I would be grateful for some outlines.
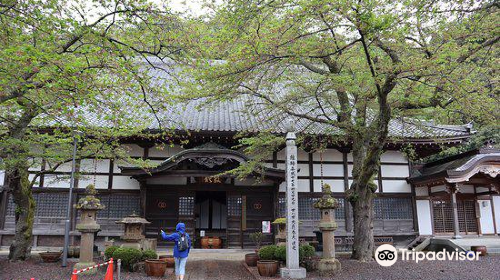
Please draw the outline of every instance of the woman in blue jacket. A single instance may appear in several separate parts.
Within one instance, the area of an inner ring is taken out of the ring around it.
[[[174,250],[173,254],[175,262],[175,267],[176,279],[180,280],[184,280],[185,271],[185,267],[191,246],[191,240],[189,236],[186,232],[185,223],[178,223],[176,227],[176,232],[168,235],[161,229],[161,234],[163,239],[169,241],[175,241]]]

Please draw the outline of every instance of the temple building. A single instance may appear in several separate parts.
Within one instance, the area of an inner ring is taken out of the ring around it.
[[[97,214],[101,230],[97,235],[97,241],[112,238],[116,239],[123,234],[122,227],[115,222],[134,212],[152,222],[144,227],[147,238],[157,238],[160,230],[172,231],[178,221],[185,222],[197,245],[201,236],[220,236],[224,248],[246,248],[254,246],[248,235],[262,230],[262,224],[285,216],[285,166],[284,150],[275,151],[266,162],[266,167],[241,180],[230,174],[218,175],[250,160],[242,151],[231,148],[238,144],[235,137],[238,133],[263,131],[271,128],[274,133],[284,136],[286,130],[281,123],[265,122],[265,116],[257,114],[246,114],[240,110],[245,103],[234,101],[223,102],[216,108],[197,108],[197,100],[175,111],[176,118],[184,123],[170,139],[127,138],[121,142],[132,157],[151,160],[159,165],[147,172],[140,168],[107,159],[84,159],[77,164],[79,175],[76,184],[75,204],[88,184],[94,184],[98,190],[101,202],[107,207]],[[470,126],[452,126],[407,119],[395,119],[390,122],[389,140],[384,146],[378,177],[374,181],[378,187],[374,207],[375,215],[374,228],[376,241],[409,242],[419,235],[432,236],[497,235],[500,231],[500,186],[498,174],[500,169],[500,152],[487,148],[421,165],[412,164],[401,150],[409,143],[422,156],[438,152],[443,145],[454,146],[469,138],[472,132]],[[352,208],[345,199],[345,193],[352,181],[352,154],[348,145],[331,144],[322,152],[298,149],[298,172],[300,238],[313,241],[320,216],[320,211],[312,206],[321,197],[321,183],[328,183],[341,206],[335,211],[338,224],[336,245],[339,250],[349,250],[353,239]],[[64,164],[54,173],[41,175],[33,191],[37,203],[34,230],[34,246],[62,246],[71,164]],[[13,237],[15,208],[11,197],[2,189],[0,196],[0,246],[9,246]],[[79,237],[75,227],[78,221],[77,211],[72,211],[71,227],[74,241]],[[315,138],[325,134],[320,126],[314,126],[314,131],[307,132]],[[271,242],[276,231],[273,227],[272,232],[265,234],[266,242]],[[44,165],[30,169],[32,173],[45,169]],[[4,173],[0,171],[0,186],[4,181]],[[174,145],[163,145],[161,140],[167,140]],[[158,127],[151,125],[152,136]]]

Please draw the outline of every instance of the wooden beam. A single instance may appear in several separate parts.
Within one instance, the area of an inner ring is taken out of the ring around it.
[[[313,171],[314,173],[313,164],[313,155],[312,153],[308,153],[308,157],[309,161],[308,165],[309,171],[309,179],[310,191],[311,193],[314,192],[314,178]]]
[[[108,188],[110,191],[113,187],[113,181],[114,165],[114,160],[112,159],[110,159],[109,169],[108,182]]]

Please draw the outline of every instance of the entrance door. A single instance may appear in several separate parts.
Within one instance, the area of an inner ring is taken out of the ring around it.
[[[433,208],[434,233],[438,234],[451,234],[454,232],[453,225],[453,211],[452,204],[450,200],[432,200]],[[459,226],[459,231],[463,234],[477,234],[478,231],[477,226],[475,203],[475,200],[457,200],[457,207]]]
[[[212,192],[196,192],[195,214],[196,220],[196,233],[198,237],[204,231],[205,236],[216,236],[221,238],[223,242],[223,245],[226,244],[227,212],[226,193],[214,191]]]

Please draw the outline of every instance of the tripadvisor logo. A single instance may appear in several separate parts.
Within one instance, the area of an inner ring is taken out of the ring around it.
[[[417,263],[420,261],[427,260],[432,261],[437,260],[442,261],[446,260],[451,261],[466,261],[464,260],[473,261],[479,259],[480,252],[470,252],[472,251],[465,252],[461,251],[460,253],[457,249],[454,251],[448,251],[444,250],[437,252],[431,251],[427,252],[402,250],[400,249],[399,251],[402,261],[414,261]],[[398,257],[398,253],[397,249],[393,245],[385,244],[378,247],[375,252],[375,259],[380,266],[388,267],[393,265],[397,261]]]

